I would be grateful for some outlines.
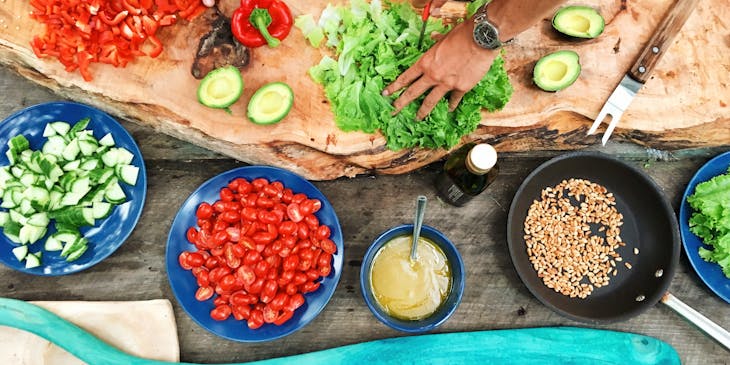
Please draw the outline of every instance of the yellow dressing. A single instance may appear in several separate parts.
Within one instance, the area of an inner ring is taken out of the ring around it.
[[[436,312],[448,295],[451,287],[451,274],[449,264],[443,252],[433,243],[423,237],[419,238],[417,250],[418,260],[412,264],[409,258],[411,246],[412,236],[399,236],[386,243],[376,254],[371,267],[371,288],[377,303],[390,316],[406,320],[417,320],[425,318]]]

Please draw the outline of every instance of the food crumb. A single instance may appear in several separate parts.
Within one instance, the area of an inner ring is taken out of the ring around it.
[[[626,262],[625,265],[628,269],[632,269],[632,265],[630,263]]]
[[[638,255],[639,254],[639,250],[638,248],[634,248],[634,250],[633,250],[635,255]]]
[[[519,316],[523,316],[527,313],[526,309],[522,306],[521,305],[517,311],[517,315]]]

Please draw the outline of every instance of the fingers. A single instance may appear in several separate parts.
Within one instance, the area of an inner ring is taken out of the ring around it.
[[[447,35],[437,32],[432,32],[430,36],[432,40],[437,41],[437,42],[444,38]]]
[[[437,86],[429,93],[423,101],[421,106],[418,111],[416,115],[416,120],[421,120],[427,116],[433,109],[443,96],[447,93],[449,89],[443,86]]]
[[[394,113],[398,113],[407,105],[424,93],[435,84],[433,82],[424,77],[421,77],[407,88],[398,98],[393,104],[395,111]]]
[[[455,90],[451,92],[449,100],[449,111],[454,111],[462,99],[466,92],[462,91],[457,91]]]
[[[436,17],[440,16],[441,11],[441,7],[445,5],[448,1],[449,0],[433,0],[431,4],[431,6],[430,15]]]
[[[403,88],[410,84],[422,75],[422,72],[418,66],[414,65],[401,74],[394,82],[389,85],[384,89],[382,95],[386,96],[390,95]]]

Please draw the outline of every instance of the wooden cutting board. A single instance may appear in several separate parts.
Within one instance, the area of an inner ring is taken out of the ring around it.
[[[93,65],[94,82],[84,82],[77,73],[69,74],[55,59],[37,59],[30,49],[29,41],[43,29],[27,15],[31,9],[27,0],[3,0],[0,4],[0,62],[64,97],[94,105],[119,117],[127,118],[160,131],[250,163],[276,165],[299,173],[310,179],[330,179],[362,173],[404,173],[442,158],[449,151],[415,149],[395,152],[387,150],[383,136],[339,131],[333,121],[333,115],[320,87],[306,75],[308,68],[317,63],[327,51],[309,47],[298,30],[294,29],[289,37],[277,49],[259,48],[252,51],[252,61],[242,72],[245,82],[244,96],[232,109],[232,114],[203,107],[196,100],[197,80],[191,76],[190,69],[199,38],[209,30],[205,27],[213,13],[212,9],[191,23],[183,21],[160,32],[166,51],[157,59],[141,58],[122,70],[106,65]],[[673,0],[584,0],[579,3],[598,7],[608,23],[599,39],[577,42],[564,39],[551,29],[549,18],[545,19],[521,35],[507,49],[507,67],[516,93],[503,111],[485,115],[480,127],[463,141],[478,139],[492,142],[501,152],[543,149],[575,149],[598,143],[600,135],[586,137],[585,132],[602,105],[634,60]],[[725,0],[705,0],[700,3],[659,65],[656,72],[624,115],[612,140],[626,140],[660,149],[712,146],[729,144],[730,98],[730,7]],[[558,49],[573,49],[579,53],[583,70],[580,79],[568,89],[555,93],[542,92],[531,83],[533,64],[542,56]],[[263,84],[272,81],[284,81],[291,85],[296,95],[293,109],[285,120],[273,126],[258,126],[246,121],[245,108],[252,93]],[[295,16],[307,13],[317,16],[330,0],[286,0]],[[450,18],[464,13],[464,3],[451,3],[443,10]],[[230,15],[238,0],[219,0],[222,11]]]
[[[134,356],[163,361],[179,362],[179,347],[175,319],[171,304],[168,300],[151,300],[146,301],[112,302],[66,301],[52,302],[31,302],[48,310],[94,335],[108,344]],[[82,361],[47,340],[28,332],[0,325],[0,364],[27,365],[83,365]]]

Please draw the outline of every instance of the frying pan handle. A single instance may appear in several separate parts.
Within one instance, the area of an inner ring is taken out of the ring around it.
[[[727,349],[730,350],[730,333],[706,317],[672,295],[672,294],[668,292],[662,297],[661,301],[687,320],[693,324],[710,337],[717,341]]]

